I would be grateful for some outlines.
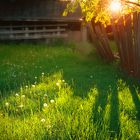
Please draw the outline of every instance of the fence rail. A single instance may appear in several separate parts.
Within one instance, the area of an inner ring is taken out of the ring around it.
[[[4,26],[0,26],[0,40],[10,39],[14,40],[23,39],[33,39],[50,38],[63,38],[67,37],[67,33],[66,28],[67,28],[67,24],[50,24],[46,25],[24,25],[18,26],[14,25]]]
[[[94,22],[90,22],[88,25],[91,37],[92,40],[96,47],[96,48],[100,55],[101,56],[106,60],[111,61],[111,62],[114,61],[114,58],[120,59],[122,69],[130,75],[140,78],[140,14],[139,12],[135,12],[127,15],[123,16],[116,22],[116,19],[112,19],[111,25],[114,38],[115,41],[117,45],[118,51],[119,56],[114,55],[109,45],[109,41],[105,28],[101,23],[95,24]]]

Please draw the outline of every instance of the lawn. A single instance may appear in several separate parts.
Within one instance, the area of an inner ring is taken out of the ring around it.
[[[138,80],[128,76],[120,70],[118,61],[110,64],[104,61],[97,55],[95,50],[88,44],[84,44],[80,45],[67,43],[41,44],[12,44],[0,44],[0,122],[0,139],[5,140],[18,140],[25,139],[29,140],[54,139],[83,139],[81,140],[90,139],[106,140],[113,139],[121,139],[125,140],[129,139],[136,140],[140,139],[140,88]]]

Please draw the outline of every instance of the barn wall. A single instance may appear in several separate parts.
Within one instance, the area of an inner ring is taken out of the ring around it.
[[[81,16],[81,12],[80,9],[77,9],[77,11],[73,13],[70,13],[68,16],[64,17],[63,18],[62,14],[67,4],[67,2],[61,2],[58,0],[0,0],[0,26],[9,26],[28,25],[37,25],[56,24],[66,24],[68,25],[66,29],[68,34],[68,38],[67,39],[75,41],[79,41],[86,40],[86,31],[83,27],[82,29],[81,26],[82,21],[80,20]]]
[[[79,18],[81,14],[80,15],[80,10],[77,10],[77,12],[69,15],[68,17],[62,17],[63,10],[65,9],[67,3],[65,2],[61,2],[58,0],[0,0],[0,19],[41,19],[58,18]]]

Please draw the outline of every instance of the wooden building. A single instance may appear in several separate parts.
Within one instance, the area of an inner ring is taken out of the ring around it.
[[[67,2],[66,0],[0,0],[0,40],[10,39],[11,40],[33,39],[37,39],[58,38],[63,38],[72,39],[78,41],[85,40],[85,36],[86,30],[82,27],[81,13],[79,8],[75,13],[72,13],[65,17],[61,16],[66,6]]]

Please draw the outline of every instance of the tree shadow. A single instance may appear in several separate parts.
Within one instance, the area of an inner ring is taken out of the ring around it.
[[[135,86],[130,85],[130,83],[128,83],[129,85],[129,88],[132,98],[134,104],[137,112],[136,116],[139,121],[140,119],[140,97],[139,99],[138,94],[136,90],[139,90],[134,87]]]
[[[93,123],[98,123],[99,125],[104,122],[103,121],[105,113],[110,113],[108,114],[109,126],[109,131],[111,138],[119,137],[120,122],[119,117],[119,102],[117,88],[117,80],[117,79],[113,81],[115,82],[110,83],[110,85],[103,87],[102,87],[101,83],[98,83],[97,87],[99,94],[97,98],[96,97],[95,107],[93,109]],[[106,108],[107,104],[111,105],[110,106],[110,108],[109,112],[105,112],[107,111]],[[99,133],[103,128],[102,127],[104,126],[100,125],[102,126],[98,128],[99,130],[98,129]]]
[[[114,89],[112,92],[110,102],[111,107],[110,110],[110,129],[111,137],[115,138],[114,137],[116,136],[119,137],[120,127],[120,123],[119,108],[119,104],[118,93],[116,85]]]
[[[123,82],[124,80],[129,88],[132,98],[134,104],[137,112],[136,116],[139,121],[140,119],[140,97],[139,99],[138,94],[140,91],[140,80],[136,78],[130,77],[128,77],[124,75],[122,75]]]

